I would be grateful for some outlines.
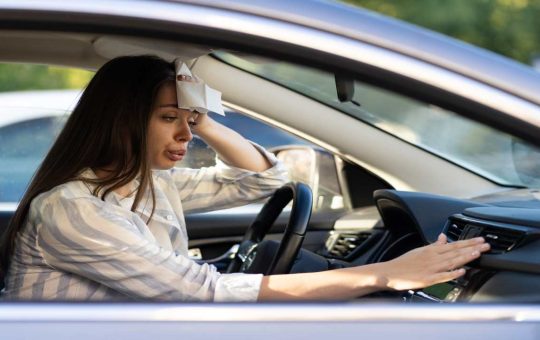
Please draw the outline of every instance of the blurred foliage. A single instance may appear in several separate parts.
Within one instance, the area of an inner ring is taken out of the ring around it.
[[[65,68],[44,65],[22,64],[0,64],[0,92],[11,91],[46,89],[66,89],[71,88],[75,89],[85,87],[93,75],[93,72],[87,71],[81,69]]]
[[[529,64],[533,56],[537,55],[540,51],[540,0],[344,0],[344,2],[359,6],[421,26],[431,29],[523,62]]]

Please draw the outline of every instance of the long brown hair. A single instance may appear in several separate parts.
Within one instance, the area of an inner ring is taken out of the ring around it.
[[[136,209],[146,189],[150,189],[153,203],[155,198],[150,166],[147,159],[146,142],[149,119],[158,91],[164,83],[175,80],[174,64],[153,56],[128,56],[110,60],[99,69],[88,85],[61,132],[34,176],[16,211],[0,241],[0,277],[5,277],[14,248],[14,242],[27,217],[31,201],[38,195],[64,183],[74,180],[82,180],[94,186],[92,194],[104,199],[107,194],[131,181],[140,175],[140,185],[136,191],[132,211]],[[96,179],[79,178],[81,171],[87,168],[96,169],[107,169],[106,176]]]

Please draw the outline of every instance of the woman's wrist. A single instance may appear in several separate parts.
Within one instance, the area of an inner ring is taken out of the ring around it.
[[[391,284],[388,273],[389,267],[388,269],[389,263],[387,262],[381,262],[379,263],[371,264],[371,269],[373,273],[374,286],[379,290],[389,290],[394,289]]]
[[[379,290],[390,290],[394,289],[388,274],[389,268],[389,262],[381,262],[379,263],[371,264],[374,275],[375,287]]]
[[[200,114],[198,119],[197,120],[197,124],[194,126],[193,131],[195,133],[201,138],[204,140],[208,135],[212,133],[211,131],[214,130],[216,123],[212,118],[207,115],[209,114]]]
[[[385,263],[378,263],[376,264],[371,264],[354,267],[346,268],[343,269],[351,272],[354,278],[353,281],[353,288],[356,293],[357,291],[357,296],[368,294],[376,291],[387,290],[389,289],[388,284],[388,280],[385,274]]]

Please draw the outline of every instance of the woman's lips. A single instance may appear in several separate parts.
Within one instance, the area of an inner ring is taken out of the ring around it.
[[[172,161],[176,162],[182,160],[186,152],[185,150],[167,150],[166,153],[167,157]]]

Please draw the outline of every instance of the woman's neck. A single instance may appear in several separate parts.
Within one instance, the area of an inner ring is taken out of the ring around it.
[[[115,189],[114,192],[122,197],[127,197],[131,196],[134,192],[134,185],[133,181],[130,181],[130,182],[120,187]],[[110,173],[111,172],[106,169],[93,169],[93,171],[98,178],[103,179],[101,178],[106,178]]]

